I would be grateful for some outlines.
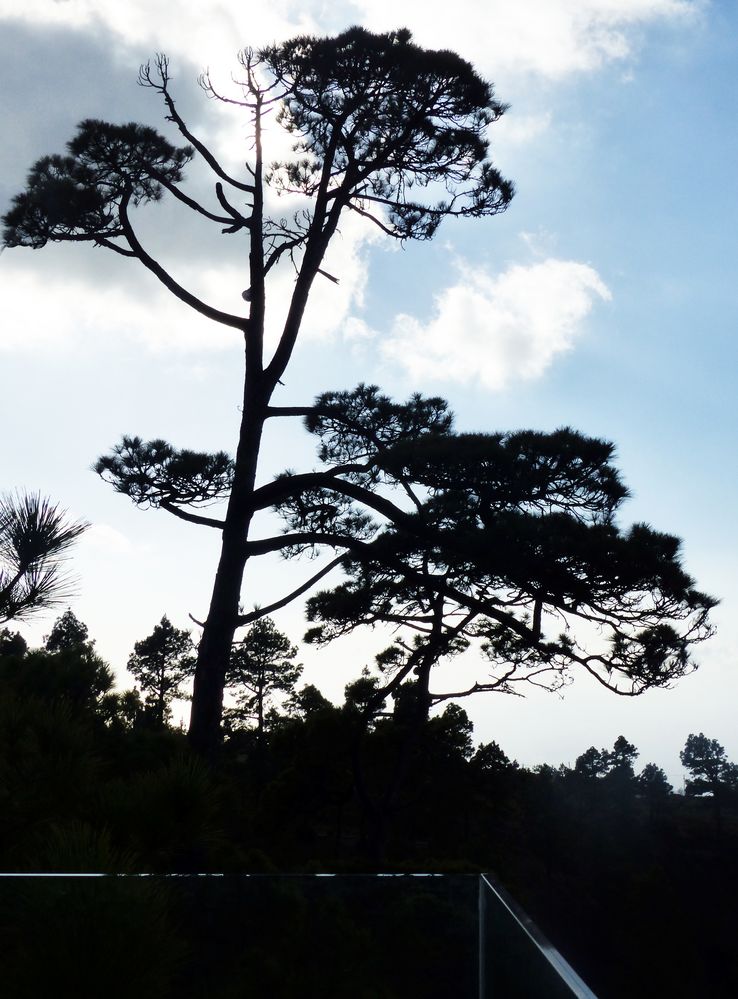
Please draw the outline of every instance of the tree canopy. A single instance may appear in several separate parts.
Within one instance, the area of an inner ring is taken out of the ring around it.
[[[715,739],[710,739],[702,733],[689,735],[683,749],[680,753],[680,760],[691,776],[686,785],[687,794],[696,795],[708,792],[718,799],[727,788],[738,787],[738,765],[730,762],[723,746]]]
[[[136,205],[161,198],[163,187],[170,188],[182,179],[182,168],[192,158],[193,150],[188,147],[177,149],[151,128],[133,123],[117,125],[94,119],[86,119],[79,124],[74,138],[67,143],[68,154],[45,156],[35,163],[28,176],[26,190],[14,198],[12,207],[4,217],[3,243],[8,247],[27,246],[35,249],[43,247],[48,241],[73,241],[88,240],[100,245],[113,246],[111,240],[125,235],[125,217],[129,204]]]
[[[348,200],[349,207],[370,219],[387,234],[400,239],[430,239],[445,217],[491,215],[506,208],[514,189],[489,162],[487,129],[507,108],[495,99],[491,86],[477,75],[470,64],[453,52],[425,50],[413,43],[411,33],[405,29],[380,35],[355,26],[333,38],[300,37],[264,49],[260,54],[283,95],[279,121],[297,138],[293,150],[302,158],[273,165],[272,176],[282,189],[317,196],[323,187],[328,198]],[[438,186],[446,196],[434,202],[421,199],[421,192]]]
[[[88,641],[89,632],[87,626],[68,608],[55,622],[49,635],[45,637],[44,648],[50,652],[56,652],[68,649],[80,649],[90,648],[94,643]]]
[[[707,615],[715,601],[699,591],[681,565],[678,539],[639,523],[623,530],[616,519],[627,492],[613,463],[613,445],[566,428],[550,433],[455,434],[451,415],[442,400],[415,396],[402,406],[391,402],[373,387],[360,386],[353,392],[320,396],[305,425],[317,438],[322,470],[306,476],[287,475],[259,492],[275,498],[288,530],[274,545],[292,556],[319,544],[345,549],[346,582],[308,598],[308,617],[316,624],[307,637],[322,644],[363,625],[389,624],[401,628],[401,638],[378,664],[395,676],[381,689],[384,696],[408,675],[424,675],[439,658],[456,654],[475,641],[489,674],[467,690],[430,694],[430,701],[481,690],[514,691],[522,681],[557,687],[572,667],[582,668],[611,690],[632,695],[667,684],[694,668],[692,645],[711,634]]]

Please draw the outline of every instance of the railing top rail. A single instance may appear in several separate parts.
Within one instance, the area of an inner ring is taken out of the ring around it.
[[[394,879],[477,879],[479,875],[471,873],[403,872],[275,872],[188,872],[184,873],[164,872],[0,872],[0,879],[5,878],[168,878],[175,879],[198,878],[214,878],[283,879],[287,878],[316,879],[334,878],[339,879],[357,879],[361,878]]]

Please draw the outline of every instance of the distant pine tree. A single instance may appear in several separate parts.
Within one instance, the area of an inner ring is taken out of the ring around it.
[[[151,710],[156,725],[163,726],[170,714],[172,701],[183,696],[182,685],[193,676],[195,663],[193,642],[188,631],[175,628],[165,614],[149,636],[136,643],[127,663],[127,668],[134,677],[145,696],[147,707]]]

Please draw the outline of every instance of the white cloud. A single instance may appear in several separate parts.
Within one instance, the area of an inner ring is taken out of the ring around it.
[[[98,258],[87,247],[48,247],[42,252],[15,249],[0,256],[0,284],[3,296],[3,321],[0,327],[0,352],[68,351],[73,345],[87,350],[104,348],[105,342],[122,340],[142,345],[153,352],[186,355],[202,351],[208,353],[241,348],[241,335],[237,330],[206,319],[181,303],[139,266],[131,267],[127,261],[113,259],[120,267],[111,271],[94,270]],[[335,335],[352,311],[362,308],[368,273],[367,248],[381,238],[379,230],[362,220],[349,216],[332,242],[323,268],[338,279],[338,285],[321,276],[317,276],[303,322],[302,338],[325,339]],[[246,263],[203,264],[195,260],[179,260],[171,270],[177,281],[206,303],[230,314],[245,315],[242,293],[248,280]],[[274,347],[294,284],[294,272],[285,259],[275,271],[268,288],[267,348]],[[59,268],[60,258],[69,260],[67,272]]]
[[[514,265],[497,276],[479,268],[465,267],[460,281],[437,296],[434,316],[426,325],[409,315],[398,315],[390,337],[382,348],[384,356],[404,367],[415,380],[453,381],[463,383],[479,382],[490,389],[498,390],[516,381],[539,378],[558,355],[570,349],[583,330],[583,323],[597,298],[610,300],[610,292],[595,270],[584,263],[551,258],[528,266]]]
[[[178,0],[175,17],[169,3],[159,0],[127,0],[126,4],[111,0],[25,0],[21,5],[13,0],[0,0],[0,17],[41,25],[61,26],[85,30],[108,29],[119,35],[126,45],[186,56],[204,65],[214,65],[223,58],[232,59],[235,52],[248,45],[262,45],[300,32],[320,30],[305,5],[278,3],[244,4],[217,0],[206,5],[196,0]]]
[[[517,4],[504,0],[460,0],[455,4],[453,18],[449,18],[447,4],[442,0],[405,0],[401,9],[401,21],[414,30],[418,43],[429,46],[450,47],[472,61],[484,74],[496,79],[530,73],[553,79],[560,79],[572,73],[595,70],[607,63],[627,59],[635,50],[638,29],[655,22],[693,17],[703,6],[701,0],[518,0]],[[362,12],[361,22],[377,31],[398,26],[398,6],[391,0],[355,0],[355,7]]]
[[[47,0],[0,0],[0,16],[38,24],[90,28],[100,25],[113,30],[128,44],[163,49],[212,65],[248,44],[256,46],[303,32],[332,33],[354,22],[377,31],[408,25],[422,45],[457,49],[492,78],[530,72],[556,79],[574,72],[594,70],[606,63],[626,59],[634,50],[639,29],[652,23],[689,17],[702,8],[704,0],[517,0],[457,0],[451,18],[445,0],[405,0],[399,8],[395,0],[355,0],[328,8],[319,0],[244,4],[219,0],[205,5],[195,0],[180,0],[173,18],[170,4],[160,0],[73,0],[51,3]]]
[[[85,533],[80,542],[82,552],[88,551],[92,556],[101,555],[111,555],[128,554],[133,551],[134,545],[122,532],[108,524],[98,523],[91,526]]]
[[[13,251],[24,255],[22,260],[15,261],[11,253],[4,254],[0,272],[3,294],[3,322],[0,328],[0,351],[33,352],[37,350],[67,352],[72,348],[103,349],[106,342],[123,339],[144,345],[153,350],[181,351],[226,349],[238,344],[238,332],[212,323],[190,311],[157,286],[152,278],[144,275],[143,282],[112,286],[90,279],[84,272],[66,277],[59,273],[48,272],[41,259],[27,260],[27,251]],[[217,276],[206,274],[201,284],[214,284]]]
[[[437,0],[406,0],[401,9],[385,0],[361,0],[328,9],[316,0],[298,4],[290,0],[248,6],[219,0],[204,6],[194,0],[182,0],[175,19],[164,0],[133,0],[125,5],[111,0],[26,0],[21,6],[13,0],[0,0],[0,20],[78,28],[116,50],[101,28],[120,37],[126,60],[134,57],[131,48],[145,52],[164,47],[171,55],[175,75],[177,58],[213,65],[226,88],[235,50],[247,42],[259,44],[303,31],[334,31],[357,20],[378,31],[397,26],[398,19],[412,27],[420,44],[452,47],[472,59],[485,74],[533,72],[551,79],[594,68],[632,53],[638,28],[658,20],[677,19],[700,9],[701,0],[518,0],[458,0],[452,21]],[[148,276],[123,278],[116,284],[87,267],[58,269],[25,260],[6,265],[11,255],[3,255],[0,265],[5,317],[0,332],[0,351],[38,347],[56,349],[82,340],[86,343],[122,336],[157,350],[186,354],[201,350],[226,350],[238,343],[238,333],[199,318],[174,300]],[[345,220],[341,237],[333,241],[325,269],[341,278],[338,286],[321,277],[316,281],[304,323],[305,337],[330,338],[362,303],[367,274],[368,246],[378,234],[351,217]],[[205,254],[209,266],[189,262],[191,243],[176,228],[176,241],[181,251],[173,269],[176,277],[207,301],[227,311],[242,312],[245,267],[236,262],[217,265]],[[548,113],[505,117],[499,125],[500,144],[516,145],[529,141],[548,127]],[[234,141],[232,110],[210,105],[216,112],[209,137],[235,162],[245,155],[240,135]],[[274,275],[268,316],[273,340],[281,318],[279,306],[289,298],[294,276],[287,264]],[[443,301],[446,310],[489,297],[482,275],[474,286],[446,291]],[[408,317],[395,329],[395,341],[413,342],[414,320]],[[601,292],[581,279],[570,283],[587,302]],[[351,329],[355,339],[361,331],[355,324]]]
[[[495,148],[511,147],[524,145],[546,132],[550,126],[552,117],[550,112],[518,115],[512,114],[507,114],[496,123],[494,132]]]
[[[536,231],[521,231],[519,237],[524,244],[531,255],[537,258],[543,258],[552,256],[557,240],[556,235],[550,232],[543,227],[539,227]]]
[[[363,320],[354,316],[350,316],[346,321],[343,327],[343,336],[346,341],[354,341],[360,343],[374,339],[377,335],[377,331],[373,329]]]

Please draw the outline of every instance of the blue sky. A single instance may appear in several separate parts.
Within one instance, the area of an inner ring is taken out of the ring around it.
[[[454,3],[455,24],[440,4],[365,2],[335,5],[279,3],[182,3],[174,23],[166,3],[28,0],[23,6],[0,0],[0,89],[5,140],[0,151],[0,211],[18,190],[33,159],[60,150],[81,118],[134,119],[166,129],[157,99],[134,85],[138,64],[160,49],[169,53],[182,114],[234,167],[245,158],[245,120],[203,98],[194,81],[206,64],[225,87],[239,47],[287,38],[299,31],[332,32],[357,22],[379,31],[407,24],[422,45],[453,48],[475,64],[512,108],[491,133],[495,160],[519,192],[504,217],[445,225],[431,244],[390,247],[359,226],[346,225],[329,266],[342,285],[320,285],[283,392],[283,402],[307,402],[319,391],[373,381],[398,397],[419,389],[448,397],[462,430],[571,426],[616,441],[620,466],[633,493],[622,519],[643,520],[684,538],[685,564],[703,588],[721,598],[717,637],[700,649],[701,670],[672,689],[631,700],[611,696],[582,677],[559,698],[537,692],[524,699],[493,695],[466,702],[480,740],[494,739],[523,763],[571,761],[591,744],[611,744],[621,732],[680,783],[679,751],[689,732],[704,730],[738,760],[738,647],[735,520],[736,208],[738,12],[733,4],[662,0],[468,0]],[[217,551],[216,539],[158,513],[137,511],[90,472],[89,465],[124,433],[166,437],[180,446],[232,450],[237,425],[242,353],[236,336],[189,315],[128,260],[84,247],[56,246],[39,251],[7,250],[0,258],[0,349],[3,489],[40,489],[94,525],[74,555],[80,586],[73,606],[120,675],[133,645],[166,613],[181,627],[205,613]],[[159,205],[140,218],[147,241],[179,276],[216,304],[235,309],[244,284],[245,247],[200,230],[172,206]],[[305,650],[306,677],[334,697],[384,642],[366,634],[322,654]],[[278,427],[268,445],[264,474],[311,461],[310,444],[297,428]],[[250,574],[244,600],[264,603],[283,592],[285,566],[275,563]],[[278,619],[295,640],[304,630],[297,606]],[[34,642],[49,630],[53,614],[21,629]],[[275,312],[291,278],[285,271],[271,289]]]

